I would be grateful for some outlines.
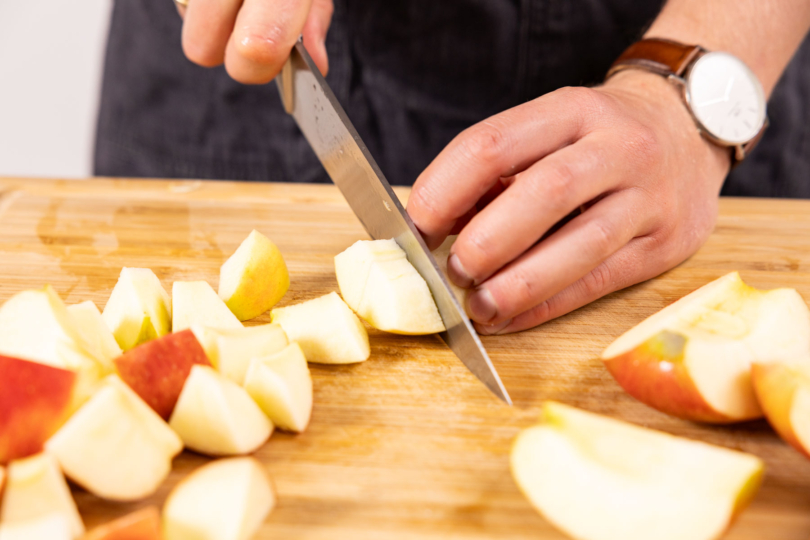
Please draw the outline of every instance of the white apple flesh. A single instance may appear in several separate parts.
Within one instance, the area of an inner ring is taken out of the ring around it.
[[[0,540],[74,540],[69,521],[64,516],[57,514],[49,514],[38,519],[25,521],[18,523],[0,523]]]
[[[91,300],[74,305],[68,306],[67,310],[73,319],[75,326],[87,349],[95,357],[101,360],[108,374],[115,370],[112,361],[122,354],[122,350],[116,341],[114,336],[105,322],[100,311]]]
[[[221,374],[238,384],[243,384],[250,361],[254,358],[264,357],[280,351],[288,345],[287,337],[280,325],[274,324],[266,324],[247,327],[227,329],[216,329],[195,325],[191,328],[212,364]]]
[[[171,300],[157,277],[152,270],[144,268],[125,268],[121,270],[119,278],[104,308],[102,316],[122,350],[126,351],[144,342],[163,336],[171,331]]]
[[[194,325],[198,325],[221,329],[234,328],[242,328],[242,324],[206,281],[194,281],[192,282],[174,282],[172,289],[172,331],[176,332],[187,329]]]

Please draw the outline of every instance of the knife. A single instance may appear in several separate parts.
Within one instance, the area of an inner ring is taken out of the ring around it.
[[[293,117],[325,169],[369,234],[374,239],[394,239],[406,253],[408,259],[428,284],[446,329],[440,336],[468,369],[498,397],[511,406],[511,399],[469,319],[449,287],[444,276],[415,226],[396,196],[330,88],[299,39],[276,81],[285,110]]]

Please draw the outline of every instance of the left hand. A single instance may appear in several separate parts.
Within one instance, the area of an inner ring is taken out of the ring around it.
[[[624,71],[597,88],[564,88],[496,115],[464,131],[451,142],[415,182],[407,210],[432,249],[455,229],[461,230],[448,262],[449,277],[459,286],[475,289],[468,296],[467,309],[479,332],[486,334],[515,332],[535,326],[569,312],[607,294],[656,276],[680,263],[696,251],[712,231],[716,217],[719,190],[730,166],[730,151],[711,144],[699,134],[676,89],[662,77],[641,71]],[[584,211],[544,238],[549,229],[580,207]]]

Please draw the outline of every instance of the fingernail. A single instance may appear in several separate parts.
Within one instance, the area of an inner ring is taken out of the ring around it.
[[[498,312],[498,307],[490,291],[485,288],[479,288],[469,295],[467,301],[471,318],[484,325],[495,318]]]
[[[512,318],[502,322],[494,325],[490,325],[476,324],[476,328],[480,334],[485,335],[493,335],[498,333],[504,329],[512,323]]]
[[[451,254],[447,261],[448,275],[452,282],[463,288],[470,288],[473,284],[473,279],[469,275],[461,263],[459,259],[455,254]]]

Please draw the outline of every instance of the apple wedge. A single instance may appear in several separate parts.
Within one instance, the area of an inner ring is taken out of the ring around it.
[[[620,337],[603,352],[601,358],[618,383],[632,396],[653,408],[684,419],[706,422],[725,423],[754,419],[763,416],[750,380],[751,363],[785,362],[798,358],[810,358],[810,310],[794,289],[758,290],[745,284],[738,273],[734,272],[715,280],[653,315]]]
[[[290,282],[287,266],[277,246],[265,236],[254,229],[220,269],[219,296],[240,321],[251,319],[269,310],[282,298],[289,288]]]
[[[275,505],[275,495],[271,484],[261,464],[253,458],[243,457],[218,460],[203,466],[193,472],[178,484],[169,495],[163,508],[164,540],[247,540],[253,537]]]
[[[357,314],[375,328],[392,333],[418,335],[442,332],[445,328],[427,284],[408,260],[405,251],[393,240],[382,240],[364,241],[360,240],[335,257],[336,277],[344,300]]]
[[[294,342],[278,353],[262,358],[256,358],[252,360],[244,382],[245,389],[277,428],[298,433],[305,431],[310,419],[313,402],[313,387],[307,361],[298,343]]]
[[[66,481],[55,459],[47,454],[41,453],[34,456],[11,462],[8,468],[8,481],[3,498],[0,513],[0,522],[4,524],[17,524],[41,519],[51,514],[63,516],[69,522],[71,538],[80,538],[84,533],[84,526]]]
[[[113,361],[121,378],[139,397],[165,420],[170,417],[184,385],[193,365],[211,365],[202,347],[190,329],[166,335],[133,348]]]
[[[102,316],[108,327],[112,332],[120,348],[125,351],[144,342],[163,336],[171,331],[171,302],[167,293],[152,270],[143,268],[125,268],[121,270],[119,278],[103,311]]]
[[[273,425],[244,389],[240,386],[219,374],[213,368],[194,364],[181,393],[169,422],[169,426],[179,435],[186,447],[200,453],[213,456],[234,455],[251,453],[262,445],[270,436],[273,430]]]
[[[768,421],[781,438],[810,459],[810,363],[806,361],[790,364],[772,363],[761,364],[755,363],[752,367],[752,380],[757,397]]]
[[[231,328],[241,328],[242,324],[217,295],[208,283],[204,281],[196,281],[192,282],[174,282],[172,289],[172,301],[173,311],[172,328],[175,333],[189,328],[193,325],[199,325],[208,327],[224,329]]]
[[[281,325],[289,341],[298,342],[308,361],[314,363],[337,364],[355,363],[367,360],[370,355],[368,335],[362,323],[336,292],[332,292],[327,295],[298,304],[274,309],[272,313],[272,322]]]
[[[156,506],[149,506],[133,512],[95,528],[86,535],[82,540],[162,540],[160,513]]]
[[[182,450],[182,442],[163,420],[115,374],[105,380],[102,388],[80,409],[65,424],[45,445],[45,450],[55,456],[65,474],[75,482],[94,494],[103,498],[120,501],[135,501],[151,495],[170,472],[172,458]]]
[[[280,351],[288,345],[287,337],[280,325],[274,324],[265,324],[256,326],[226,329],[214,329],[196,325],[191,328],[214,367],[223,375],[238,384],[243,384],[251,359],[270,355]]]
[[[70,523],[64,516],[57,514],[50,514],[37,519],[16,523],[0,523],[0,540],[72,540],[75,538],[72,533]]]
[[[511,453],[511,469],[517,484],[535,508],[552,524],[570,536],[582,540],[708,540],[718,538],[753,497],[759,487],[764,470],[761,460],[753,456],[639,427],[553,402],[543,404],[542,424],[524,430],[517,437]]]
[[[76,328],[87,350],[96,358],[100,360],[108,375],[115,369],[111,362],[123,353],[119,346],[97,307],[92,301],[88,301],[66,307],[74,322]]]

